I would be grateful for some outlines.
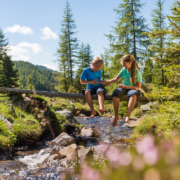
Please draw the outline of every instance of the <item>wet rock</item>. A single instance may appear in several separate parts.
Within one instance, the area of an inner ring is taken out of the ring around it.
[[[79,146],[86,146],[87,142],[85,138],[81,136],[77,136],[75,137],[76,141],[76,144]]]
[[[151,110],[150,105],[146,104],[147,105],[141,105],[140,107],[141,111],[146,111]]]
[[[56,145],[61,146],[65,146],[75,143],[75,139],[67,134],[67,133],[64,132],[62,133],[54,139],[54,140],[49,143],[49,145],[53,146]]]
[[[93,130],[94,129],[90,128],[83,127],[81,131],[81,135],[85,137],[91,137],[93,134]]]
[[[63,161],[67,161],[66,160],[70,161],[77,160],[77,145],[75,144],[73,144],[60,150],[58,154],[61,160],[63,157]]]
[[[126,127],[133,128],[139,125],[141,121],[141,119],[139,119],[135,121],[130,121],[130,123],[126,123],[122,125],[124,126],[121,127]]]
[[[72,118],[67,118],[67,119],[70,123],[71,124],[77,124],[77,123],[76,119],[75,119],[71,117]]]
[[[99,130],[93,128],[89,128],[83,127],[81,131],[81,135],[85,137],[96,137],[96,138],[100,137],[101,133]]]
[[[58,113],[63,117],[69,118],[74,116],[73,115],[72,111],[64,110],[58,110],[60,111],[56,111],[54,112]]]
[[[88,157],[88,154],[93,153],[92,148],[86,148],[83,146],[79,146],[78,149],[78,157],[80,161],[84,161],[87,155]]]
[[[96,129],[93,129],[93,132],[92,137],[99,138],[101,135],[101,131]]]

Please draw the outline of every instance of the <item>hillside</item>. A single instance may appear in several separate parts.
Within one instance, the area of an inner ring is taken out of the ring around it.
[[[54,71],[42,66],[37,66],[32,64],[28,62],[20,61],[14,61],[15,68],[19,70],[20,83],[22,87],[22,88],[26,88],[28,86],[28,82],[29,76],[36,90],[40,90],[55,91],[54,86],[55,86],[59,83],[56,81],[56,77],[60,74],[58,72]]]

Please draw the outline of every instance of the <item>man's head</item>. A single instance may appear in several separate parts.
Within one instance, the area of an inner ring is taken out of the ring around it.
[[[95,70],[95,72],[101,69],[104,63],[102,58],[100,57],[95,57],[92,62],[92,68],[94,72]]]

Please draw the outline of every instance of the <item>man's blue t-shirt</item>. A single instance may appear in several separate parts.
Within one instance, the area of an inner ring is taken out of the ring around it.
[[[84,69],[80,78],[80,79],[88,81],[91,81],[97,79],[97,81],[100,82],[101,78],[101,70],[99,70],[95,72],[94,71],[89,68],[91,67],[86,68]],[[89,84],[87,84],[87,89],[92,89],[93,88],[102,85],[99,83],[97,85]]]

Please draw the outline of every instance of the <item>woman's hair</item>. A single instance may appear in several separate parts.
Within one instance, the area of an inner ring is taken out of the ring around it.
[[[136,82],[136,69],[137,67],[140,72],[141,72],[139,67],[135,59],[132,55],[128,54],[124,55],[120,60],[121,64],[124,62],[122,61],[129,62],[131,61],[132,62],[131,71],[131,75],[130,80],[134,85]]]

